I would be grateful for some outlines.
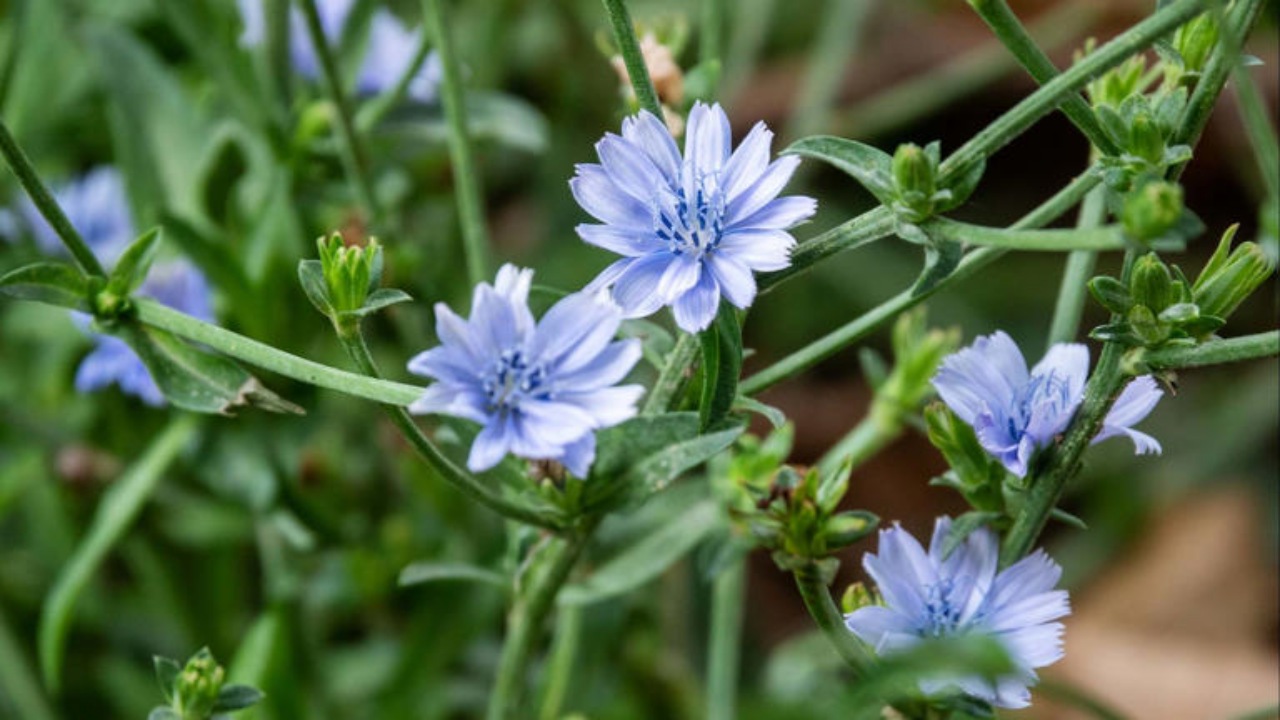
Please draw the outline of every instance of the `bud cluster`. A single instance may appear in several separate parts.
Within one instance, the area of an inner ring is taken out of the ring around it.
[[[370,238],[365,246],[347,244],[338,232],[316,239],[320,260],[302,260],[299,265],[299,279],[308,298],[317,309],[330,318],[339,333],[343,333],[357,324],[364,316],[390,305],[409,300],[409,296],[402,291],[379,287],[383,271],[383,249],[376,239]]]
[[[227,685],[225,672],[207,648],[202,648],[182,666],[172,659],[155,657],[156,673],[168,705],[155,708],[149,716],[153,720],[207,720],[250,707],[262,700],[263,694],[255,688],[243,685]]]
[[[789,425],[773,433],[764,443],[751,438],[740,440],[739,450],[717,476],[717,491],[728,503],[730,517],[755,543],[772,551],[775,562],[783,569],[794,569],[815,562],[826,572],[832,572],[839,563],[828,555],[872,533],[879,519],[867,511],[837,511],[847,489],[850,473],[847,464],[834,472],[822,473],[815,469],[803,469],[781,464],[790,449],[792,431]]]
[[[949,202],[954,198],[951,189],[939,189],[938,184],[938,168],[940,164],[940,144],[936,140],[923,148],[911,143],[901,144],[895,152],[892,161],[892,208],[899,219],[907,223],[918,223],[949,207]]]

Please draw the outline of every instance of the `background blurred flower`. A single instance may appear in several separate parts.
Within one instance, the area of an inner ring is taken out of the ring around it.
[[[476,472],[494,467],[508,452],[527,459],[558,460],[576,476],[586,477],[595,456],[595,430],[617,424],[633,416],[643,387],[636,385],[617,386],[642,355],[639,340],[612,341],[622,321],[622,312],[606,298],[578,292],[557,302],[536,325],[527,303],[533,272],[506,265],[499,272],[493,286],[482,282],[474,290],[471,317],[464,321],[441,302],[436,305],[437,332],[442,344],[411,359],[408,370],[437,380],[408,409],[416,414],[438,413],[472,420],[484,426],[472,445],[467,467]]]
[[[880,654],[889,654],[916,645],[920,640],[972,633],[990,634],[1003,645],[1017,671],[992,681],[976,676],[921,679],[920,688],[929,695],[953,687],[1003,708],[1025,708],[1030,702],[1029,686],[1038,680],[1035,669],[1052,664],[1063,656],[1062,642],[1063,624],[1055,621],[1071,613],[1066,590],[1054,590],[1062,569],[1042,551],[1037,551],[998,573],[998,539],[994,532],[985,526],[970,534],[948,557],[943,557],[942,546],[951,529],[951,518],[939,517],[936,522],[928,554],[914,537],[896,525],[880,532],[878,553],[865,555],[863,565],[876,584],[885,604],[865,606],[845,616],[847,627]]]
[[[106,266],[112,264],[135,237],[135,229],[122,176],[116,168],[109,166],[100,166],[89,171],[81,177],[51,189],[52,195],[71,223]],[[42,251],[48,254],[62,255],[66,252],[57,234],[44,218],[31,200],[24,194],[18,204],[18,211],[25,225],[29,228]]]
[[[581,224],[576,229],[584,241],[626,256],[604,270],[591,287],[608,287],[629,318],[646,316],[669,304],[681,330],[699,332],[713,321],[722,295],[738,309],[750,306],[758,290],[752,272],[787,268],[795,239],[785,231],[812,216],[817,202],[805,196],[777,197],[800,161],[794,155],[769,162],[772,133],[763,123],[757,123],[735,152],[731,152],[731,128],[721,106],[697,103],[690,113],[684,157],[662,121],[646,111],[623,121],[621,136],[608,133],[596,146],[601,164],[580,164],[570,186],[580,206],[604,224]]]

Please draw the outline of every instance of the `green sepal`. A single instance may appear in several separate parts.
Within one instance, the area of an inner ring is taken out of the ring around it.
[[[735,411],[755,413],[765,418],[775,430],[785,426],[787,421],[786,415],[780,409],[745,395],[738,395],[735,399],[731,410]]]
[[[1117,279],[1109,276],[1098,276],[1091,279],[1088,283],[1088,288],[1095,299],[1105,308],[1114,313],[1126,313],[1133,304],[1128,288]]]
[[[1059,522],[1080,530],[1088,530],[1087,524],[1079,517],[1058,508],[1053,508],[1050,512],[1050,517]]]
[[[168,401],[177,408],[203,413],[229,415],[242,406],[253,406],[274,412],[305,414],[302,408],[280,397],[262,385],[258,379],[227,358],[200,350],[164,330],[131,322],[118,323],[112,330],[130,345],[142,360],[151,376]]]
[[[883,205],[892,207],[896,199],[893,176],[893,158],[878,148],[855,141],[831,136],[813,136],[798,140],[784,150],[782,154],[794,154],[821,160],[851,176]]]
[[[958,516],[952,521],[947,535],[943,540],[941,548],[942,558],[946,559],[974,532],[984,526],[996,523],[1003,518],[1003,514],[999,512],[987,511],[971,511]]]
[[[831,516],[824,525],[822,532],[823,543],[825,551],[833,551],[848,546],[869,535],[875,530],[879,522],[879,517],[871,512],[858,510],[841,513]]]
[[[38,302],[90,313],[89,297],[91,293],[91,283],[78,268],[64,263],[42,262],[20,267],[0,277],[0,295],[16,299]]]
[[[178,676],[181,671],[181,667],[178,662],[172,659],[160,656],[153,656],[153,663],[157,679],[166,702],[172,703],[176,695],[176,684]]]
[[[160,245],[160,228],[153,228],[140,236],[129,245],[119,258],[110,273],[105,291],[110,295],[123,299],[132,294],[143,282],[158,253]]]
[[[329,295],[328,285],[325,280],[322,265],[320,260],[299,260],[298,269],[298,275],[299,281],[307,298],[316,309],[328,317],[333,317],[336,313]]]

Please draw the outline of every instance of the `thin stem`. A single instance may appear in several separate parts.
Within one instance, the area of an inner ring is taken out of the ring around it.
[[[608,13],[614,37],[624,61],[631,84],[639,106],[661,119],[663,115],[659,99],[653,86],[624,0],[602,0]]]
[[[1086,284],[1096,264],[1096,252],[1089,250],[1076,250],[1068,256],[1049,333],[1048,346],[1072,341],[1077,335],[1087,293]],[[1105,216],[1105,190],[1097,187],[1086,196],[1081,207],[1077,222],[1077,229],[1087,229],[1097,227]]]
[[[522,711],[520,701],[524,691],[525,672],[535,644],[557,595],[590,538],[595,526],[595,520],[589,522],[570,538],[550,538],[548,547],[542,550],[547,556],[537,560],[535,567],[531,568],[526,591],[516,599],[508,615],[507,628],[495,684],[486,716],[488,720],[507,720],[518,717]]]
[[[317,5],[317,0],[299,0],[309,38],[320,64],[324,89],[335,109],[341,153],[349,181],[367,216],[376,227],[381,226],[383,218],[377,202],[366,161],[366,156],[354,124],[351,105],[343,89],[340,75],[329,42],[324,33]]]
[[[1118,250],[1126,248],[1126,241],[1120,225],[1104,227],[1073,229],[1005,229],[980,226],[938,217],[925,222],[920,225],[931,238],[957,241],[971,245],[1006,248],[1012,250],[1050,252],[1058,252],[1072,250]]]
[[[393,423],[425,461],[447,482],[472,499],[511,519],[534,526],[554,530],[560,529],[562,525],[557,518],[526,507],[499,494],[459,467],[440,451],[415,423],[413,418],[403,407],[389,406],[385,409]],[[340,331],[338,337],[344,348],[361,372],[373,378],[381,377],[379,371],[357,326],[347,331]]]
[[[1170,144],[1195,145],[1206,125],[1223,87],[1240,61],[1240,50],[1263,5],[1263,0],[1240,0],[1226,17],[1220,30],[1218,44],[1202,73],[1190,98],[1178,131]]]
[[[737,716],[735,711],[738,683],[742,625],[744,609],[747,566],[746,557],[740,557],[717,577],[713,583],[707,679],[707,720],[732,720]]]
[[[978,133],[941,164],[940,171],[942,185],[960,176],[976,163],[992,155],[1061,103],[1064,98],[1076,92],[1086,84],[1196,16],[1206,8],[1210,0],[1176,0],[1123,33],[1044,85]]]
[[[141,322],[210,347],[223,354],[250,364],[302,382],[378,402],[400,406],[408,405],[420,397],[426,388],[371,378],[341,370],[296,356],[260,342],[191,317],[148,298],[136,297],[132,301]]]
[[[38,175],[27,156],[18,145],[4,122],[0,120],[0,152],[40,213],[54,230],[82,270],[89,275],[106,277],[105,270],[80,234],[72,225]]]
[[[839,328],[746,379],[740,384],[740,391],[747,395],[756,394],[811,367],[846,346],[861,339],[898,314],[918,304],[942,289],[963,280],[1008,252],[1006,248],[986,247],[968,253],[955,270],[948,276],[922,292],[909,288]],[[1061,191],[1012,226],[1016,230],[1041,226],[1051,222],[1080,202],[1081,198],[1100,181],[1095,173],[1088,172],[1079,176]]]
[[[1172,370],[1244,361],[1280,355],[1280,331],[1274,330],[1240,337],[1206,342],[1192,347],[1174,347],[1151,351],[1139,350],[1133,358],[1126,358],[1126,365],[1142,366],[1151,370]]]
[[[553,647],[551,651],[543,700],[539,715],[540,720],[560,720],[563,715],[564,702],[569,686],[578,646],[581,640],[582,618],[585,606],[576,604],[560,605],[557,613],[556,634]]]
[[[808,611],[822,631],[840,655],[855,673],[855,677],[865,672],[872,662],[871,654],[861,642],[844,624],[842,614],[835,603],[819,568],[814,562],[793,570],[797,586]]]
[[[872,6],[871,0],[828,0],[823,22],[820,27],[818,40],[809,56],[806,72],[801,84],[795,111],[787,135],[794,139],[819,132],[827,126],[831,109],[836,100],[845,71],[860,48],[864,25]]]
[[[846,462],[850,463],[851,469],[855,469],[901,435],[904,429],[901,419],[901,411],[895,407],[891,407],[877,396],[872,402],[871,408],[867,415],[821,457],[817,464],[819,475],[823,477],[838,470]]]
[[[472,155],[460,67],[445,17],[444,0],[423,0],[423,7],[429,33],[433,39],[443,67],[442,99],[449,129],[449,146],[468,273],[471,284],[475,285],[489,278],[489,240],[482,207],[479,174]]]
[[[844,110],[835,121],[833,132],[841,136],[867,138],[906,126],[990,85],[1018,67],[1018,63],[999,41],[992,41],[947,61],[931,71],[897,84]],[[1096,21],[1102,7],[1092,3],[1063,3],[1041,16],[1032,26],[1032,33],[1044,47],[1053,48],[1076,39]]]
[[[1038,83],[1046,84],[1059,75],[1059,70],[1050,59],[1039,47],[1004,0],[969,0],[969,2],[999,39]],[[1110,137],[1104,132],[1093,111],[1078,92],[1073,92],[1062,102],[1061,109],[1094,146],[1107,155],[1116,155],[1119,151]]]
[[[702,0],[702,11],[699,41],[699,61],[702,66],[707,67],[712,63],[721,61],[723,54],[723,39],[725,27],[725,15],[724,8],[725,0]]]
[[[674,347],[668,354],[658,377],[653,386],[649,391],[641,411],[641,415],[652,415],[666,412],[677,398],[681,388],[688,379],[699,353],[699,343],[695,335],[681,332]]]
[[[1274,202],[1280,199],[1280,149],[1277,144],[1277,133],[1262,102],[1258,89],[1246,67],[1241,66],[1236,69],[1236,93],[1246,134],[1256,155],[1265,190],[1265,196]]]

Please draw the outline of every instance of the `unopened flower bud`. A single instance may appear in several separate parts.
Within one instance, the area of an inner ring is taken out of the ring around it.
[[[913,209],[919,209],[927,215],[928,207],[936,188],[936,163],[925,150],[916,145],[908,143],[899,146],[892,159],[892,171],[900,200]]]
[[[324,277],[333,309],[340,314],[361,309],[368,295],[377,285],[380,278],[382,266],[381,248],[375,239],[370,239],[367,246],[347,245],[338,233],[317,240]]]
[[[1224,235],[1217,249],[1193,286],[1192,293],[1201,314],[1225,319],[1255,290],[1275,272],[1276,266],[1275,259],[1268,256],[1261,245],[1251,242],[1243,242],[1231,250],[1230,246],[1237,227],[1233,226]]]
[[[1130,296],[1135,302],[1146,306],[1152,313],[1159,313],[1174,302],[1173,289],[1173,279],[1168,268],[1155,253],[1148,253],[1136,261],[1132,273],[1130,287]]]
[[[1129,152],[1138,157],[1150,163],[1157,165],[1161,163],[1164,155],[1165,141],[1157,124],[1147,112],[1140,112],[1133,117],[1130,127],[1130,135]]]
[[[1146,242],[1164,235],[1176,224],[1183,211],[1183,191],[1179,185],[1163,181],[1155,181],[1147,184],[1131,193],[1125,198],[1122,214],[1122,222],[1127,235],[1140,242]]]
[[[847,587],[841,598],[841,609],[846,614],[851,613],[861,608],[876,604],[875,600],[871,593],[862,582],[855,582]]]
[[[1218,40],[1219,32],[1218,22],[1212,13],[1207,12],[1178,28],[1173,37],[1172,44],[1182,58],[1184,72],[1200,72],[1205,66]]]

